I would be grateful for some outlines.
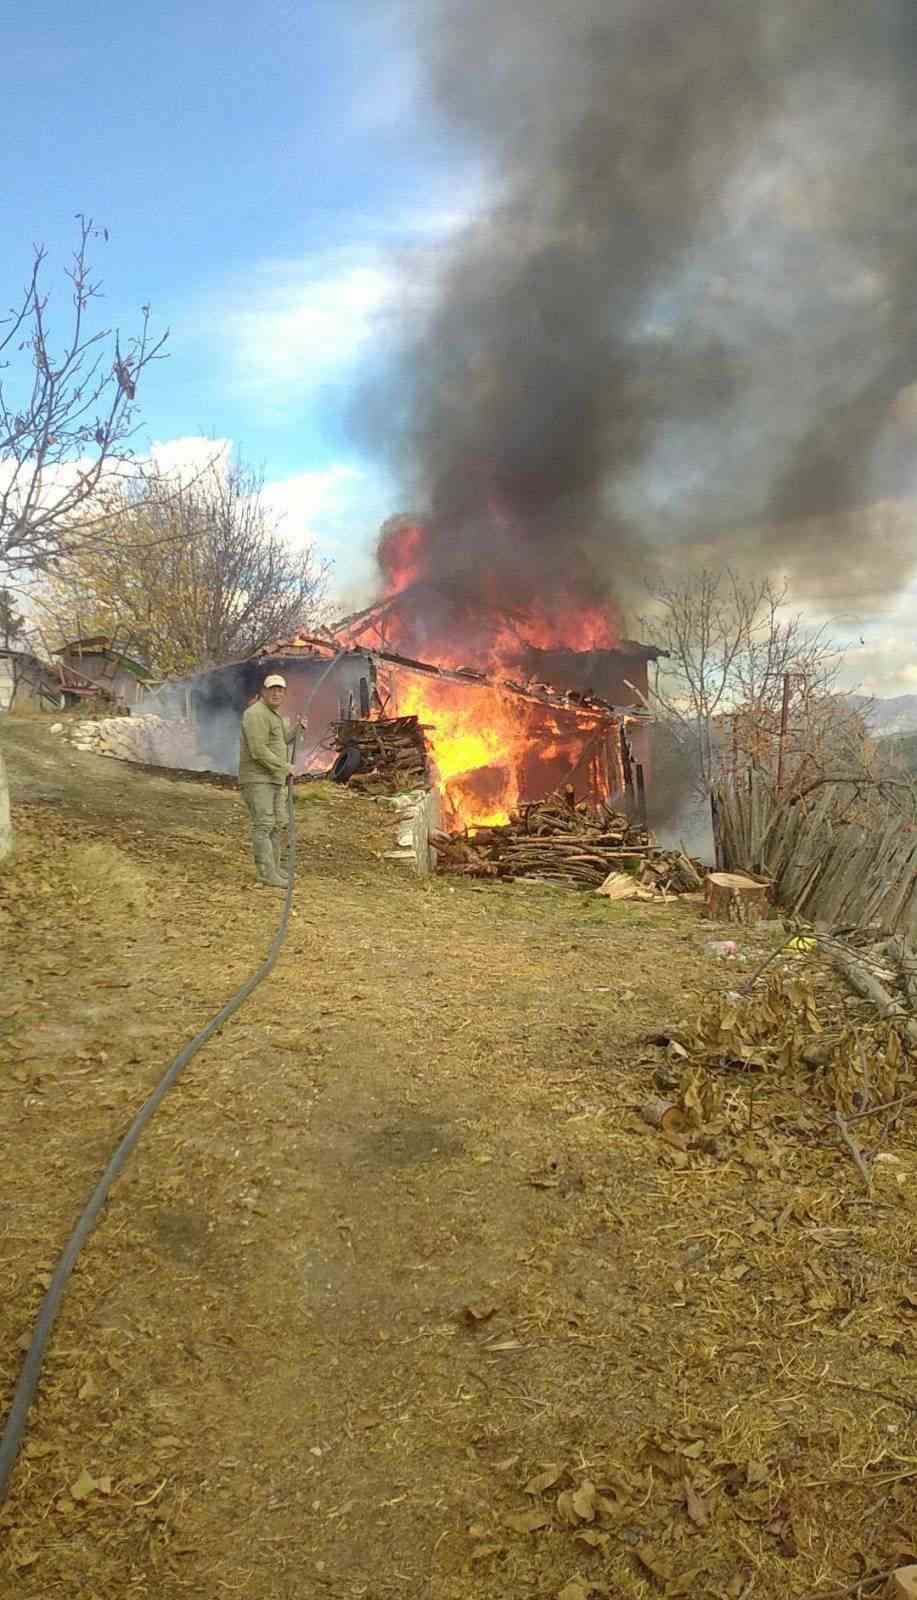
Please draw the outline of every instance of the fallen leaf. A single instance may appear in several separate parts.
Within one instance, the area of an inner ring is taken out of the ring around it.
[[[673,1480],[682,1475],[680,1464],[673,1446],[666,1443],[650,1442],[645,1447],[643,1453],[643,1459],[651,1466]]]
[[[704,1440],[696,1440],[681,1447],[681,1454],[686,1457],[693,1460],[697,1459],[702,1455],[704,1448]]]
[[[24,1569],[33,1565],[39,1560],[39,1553],[30,1549],[12,1553],[12,1565],[18,1569]]]
[[[478,1303],[474,1305],[469,1304],[464,1307],[463,1315],[466,1322],[471,1326],[478,1326],[490,1320],[495,1314],[498,1308],[493,1304]]]
[[[595,1486],[590,1480],[583,1480],[581,1487],[572,1495],[572,1507],[579,1519],[588,1522],[593,1521],[596,1513],[597,1496]]]
[[[580,1520],[573,1506],[573,1495],[571,1491],[563,1491],[558,1497],[556,1505],[558,1514],[567,1525],[575,1528]]]
[[[95,1480],[88,1471],[84,1468],[77,1479],[70,1487],[70,1494],[75,1502],[80,1502],[87,1500],[97,1487]]]
[[[672,1575],[670,1562],[663,1552],[655,1546],[648,1544],[640,1544],[635,1547],[634,1553],[642,1566],[657,1582],[663,1585],[669,1581]]]
[[[92,1377],[87,1375],[82,1384],[78,1392],[78,1398],[84,1401],[95,1397],[99,1394],[99,1390]]]
[[[691,1521],[698,1527],[706,1527],[709,1521],[709,1513],[703,1500],[694,1488],[689,1479],[684,1480],[686,1510]]]
[[[557,1600],[588,1600],[594,1592],[593,1586],[577,1578],[565,1584],[557,1594]]]
[[[550,1464],[540,1473],[532,1477],[525,1486],[525,1493],[533,1495],[539,1495],[556,1484],[563,1472],[563,1468],[556,1464]]]
[[[591,1548],[601,1548],[609,1542],[610,1535],[591,1528],[582,1528],[575,1535],[577,1541]]]
[[[472,1552],[470,1558],[471,1562],[478,1562],[492,1555],[500,1554],[504,1547],[497,1543],[489,1543],[477,1546]]]
[[[707,1575],[705,1565],[680,1571],[670,1582],[668,1592],[673,1596],[678,1597],[682,1596],[693,1597],[698,1593],[698,1581]]]
[[[769,1477],[769,1472],[765,1463],[758,1461],[750,1461],[746,1468],[746,1481],[749,1486],[755,1486],[765,1484]]]
[[[504,1519],[505,1525],[517,1532],[522,1533],[534,1532],[546,1526],[550,1520],[548,1512],[539,1510],[533,1509],[522,1512],[509,1514]]]

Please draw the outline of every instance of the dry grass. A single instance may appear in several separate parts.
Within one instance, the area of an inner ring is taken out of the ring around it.
[[[97,911],[103,901],[107,910],[116,912],[121,907],[134,911],[143,911],[148,901],[148,877],[123,850],[103,842],[71,846],[64,851],[59,865],[62,878],[79,901],[92,907]]]
[[[538,1600],[662,1594],[775,1600],[831,1591],[910,1555],[917,1462],[912,1366],[917,1279],[917,1153],[913,1123],[857,1128],[874,1175],[870,1194],[831,1127],[835,1071],[766,1052],[760,1071],[736,1071],[713,1046],[738,969],[706,955],[712,932],[682,907],[610,906],[558,890],[416,882],[380,857],[389,844],[390,811],[317,784],[298,797],[303,837],[295,915],[281,967],[166,1103],[85,1254],[56,1337],[28,1449],[1,1523],[8,1594],[52,1600],[101,1594],[351,1600]],[[114,1138],[171,1053],[256,962],[278,909],[248,889],[242,817],[224,796],[212,796],[212,833],[202,849],[204,795],[175,785],[173,803],[138,779],[124,822],[36,808],[19,814],[31,836],[0,889],[17,952],[4,1009],[3,1114],[18,1121],[15,1203],[3,1212],[0,1378],[10,1385],[49,1263]],[[104,894],[88,919],[70,877],[73,845],[100,839],[147,880],[146,913]],[[717,1083],[708,1118],[683,1151],[646,1128],[637,1109],[650,1092],[679,1096],[703,1077]],[[826,975],[800,1005],[839,1040],[864,1021]],[[644,1043],[647,1031],[681,1023],[688,1054]],[[95,1485],[82,1500],[72,1491],[85,1467]],[[781,984],[809,969],[787,958]],[[774,935],[746,941],[757,960]]]

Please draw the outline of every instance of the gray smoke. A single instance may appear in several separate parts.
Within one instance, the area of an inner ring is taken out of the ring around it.
[[[913,541],[864,508],[914,489],[914,407],[908,389],[917,379],[917,9],[911,0],[605,0],[464,0],[414,0],[401,13],[416,42],[428,99],[417,120],[420,139],[431,114],[485,162],[496,199],[452,247],[435,283],[432,309],[420,317],[415,297],[388,378],[363,407],[362,424],[391,450],[413,503],[429,512],[425,574],[468,601],[563,593],[608,604],[628,602],[649,570],[697,560],[763,563],[792,577],[797,595],[822,594],[834,582],[863,594],[900,585],[914,564]]]

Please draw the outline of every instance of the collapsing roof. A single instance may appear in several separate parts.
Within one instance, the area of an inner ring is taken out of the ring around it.
[[[477,684],[519,697],[524,700],[581,716],[585,713],[596,719],[626,716],[630,719],[649,720],[645,706],[617,706],[586,690],[559,690],[546,683],[501,677],[468,667],[448,668],[427,663],[387,650],[355,645],[341,646],[335,638],[300,631],[288,639],[271,642],[250,659],[260,662],[279,657],[314,657],[331,661],[364,655],[375,661],[446,682],[470,685]]]
[[[409,603],[414,608],[426,598],[441,593],[435,585],[424,581],[417,581],[404,587],[397,592],[338,620],[327,631],[329,639],[339,639],[343,636],[353,643],[375,630],[379,631],[384,625],[386,618],[397,614]],[[666,652],[633,640],[623,639],[616,646],[600,653],[625,656],[633,660],[652,661],[660,659]],[[501,621],[518,624],[523,630],[528,619],[523,611],[516,614],[504,607],[498,611],[492,608]],[[584,653],[571,647],[553,647],[544,654],[564,654],[576,655]],[[525,655],[538,653],[538,648],[527,643],[520,633],[520,651]]]

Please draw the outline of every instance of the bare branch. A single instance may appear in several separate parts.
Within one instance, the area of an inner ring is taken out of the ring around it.
[[[151,362],[161,357],[168,334],[152,338],[149,307],[143,307],[140,329],[123,344],[118,333],[105,328],[89,331],[85,320],[102,287],[93,276],[88,257],[90,246],[108,233],[80,215],[77,246],[66,275],[70,285],[70,314],[58,346],[52,345],[47,314],[50,296],[41,283],[47,259],[44,247],[35,247],[32,271],[19,303],[0,324],[0,509],[0,572],[18,576],[47,569],[53,562],[74,553],[99,515],[98,497],[132,459],[131,440],[137,426],[135,402],[139,379]]]

